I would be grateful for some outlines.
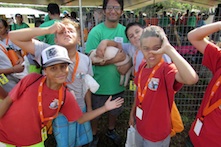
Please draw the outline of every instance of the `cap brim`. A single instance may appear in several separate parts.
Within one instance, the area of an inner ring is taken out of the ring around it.
[[[57,64],[64,63],[68,63],[69,64],[74,63],[70,60],[66,59],[57,60],[57,58],[54,62],[53,60],[43,65],[43,68]]]

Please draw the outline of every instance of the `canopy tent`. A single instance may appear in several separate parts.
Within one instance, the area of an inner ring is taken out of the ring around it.
[[[65,6],[79,6],[79,0],[30,0],[1,0],[1,2],[8,3],[13,3],[28,4],[45,5],[46,5],[51,2],[54,2],[60,5]],[[152,4],[159,2],[166,1],[164,0],[124,0],[126,10],[132,10],[146,6]],[[179,0],[180,2],[189,3],[206,7],[213,7],[220,3],[221,3],[221,0]],[[81,0],[81,5],[84,6],[91,6],[98,7],[102,6],[102,0]]]
[[[4,15],[7,17],[5,18],[10,18],[15,16],[16,13],[19,13],[23,15],[34,15],[35,17],[39,17],[39,15],[44,15],[48,14],[46,12],[33,9],[29,8],[15,8],[1,7],[0,10],[0,15]]]

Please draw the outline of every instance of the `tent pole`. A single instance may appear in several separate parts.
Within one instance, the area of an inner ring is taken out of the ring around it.
[[[79,4],[80,16],[80,24],[81,28],[80,26],[81,30],[81,44],[82,50],[80,50],[84,53],[85,46],[84,41],[84,28],[83,19],[82,8],[82,4],[81,0],[79,0]]]

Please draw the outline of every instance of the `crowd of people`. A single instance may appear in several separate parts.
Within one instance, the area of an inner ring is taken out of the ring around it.
[[[176,22],[165,13],[158,19],[157,15],[150,19],[144,19],[141,12],[138,20],[129,20],[121,23],[124,10],[124,0],[103,0],[102,10],[97,10],[98,15],[103,11],[104,17],[103,21],[97,21],[97,25],[90,29],[86,42],[85,53],[78,51],[78,47],[81,42],[80,26],[75,13],[63,12],[64,17],[60,18],[60,7],[55,3],[49,3],[47,9],[48,13],[47,20],[32,28],[23,22],[21,14],[16,14],[16,23],[12,25],[10,30],[6,20],[0,19],[0,106],[0,146],[13,147],[23,146],[36,147],[43,147],[48,134],[53,134],[58,147],[79,147],[84,146],[95,147],[99,145],[98,123],[103,113],[108,112],[108,119],[106,135],[118,146],[122,146],[123,142],[116,128],[118,117],[122,112],[125,94],[125,86],[120,84],[120,77],[133,67],[133,81],[136,86],[133,103],[128,120],[128,126],[135,126],[135,143],[137,147],[169,146],[171,138],[171,108],[174,101],[174,95],[181,89],[184,84],[191,85],[197,83],[199,77],[193,68],[177,51],[170,37],[168,28],[176,24],[180,25],[185,23],[188,27],[184,35],[196,49],[204,55],[203,64],[211,70],[214,75],[205,92],[200,108],[192,125],[185,146],[221,146],[219,136],[221,129],[219,124],[221,104],[219,96],[220,74],[219,61],[221,48],[205,38],[221,29],[221,21],[206,25],[199,16],[198,22],[193,11],[189,16],[189,10],[183,17],[179,17]],[[118,51],[114,58],[106,60],[105,56],[108,46],[116,47]],[[96,55],[104,60],[99,63],[93,63],[90,58],[90,53],[96,48]],[[114,64],[124,60],[127,54],[131,61],[121,67]],[[99,84],[99,88],[95,92],[89,88],[92,81]],[[12,57],[12,52],[16,59]],[[86,77],[90,77],[89,81]]]

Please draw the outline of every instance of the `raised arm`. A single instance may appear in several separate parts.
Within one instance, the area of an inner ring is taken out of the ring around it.
[[[200,52],[204,54],[204,51],[206,47],[209,42],[207,38],[206,40],[206,37],[213,33],[217,32],[217,31],[221,30],[221,21],[220,21],[218,22],[217,22],[206,25],[203,26],[195,29],[189,32],[188,35],[188,39],[196,49],[200,51]]]
[[[190,64],[183,58],[169,42],[166,36],[165,36],[162,44],[161,49],[160,49],[156,51],[151,51],[151,52],[156,54],[157,53],[166,53],[172,60],[178,70],[175,77],[177,81],[181,83],[190,85],[191,84],[195,84],[198,80],[198,76],[197,74]]]
[[[55,23],[55,24],[49,27],[41,28],[28,28],[9,32],[9,36],[12,42],[14,43],[25,51],[34,55],[35,51],[35,48],[34,43],[35,39],[34,38],[38,36],[41,36],[46,34],[50,34],[57,33],[61,31],[65,28],[64,25],[58,22]]]

